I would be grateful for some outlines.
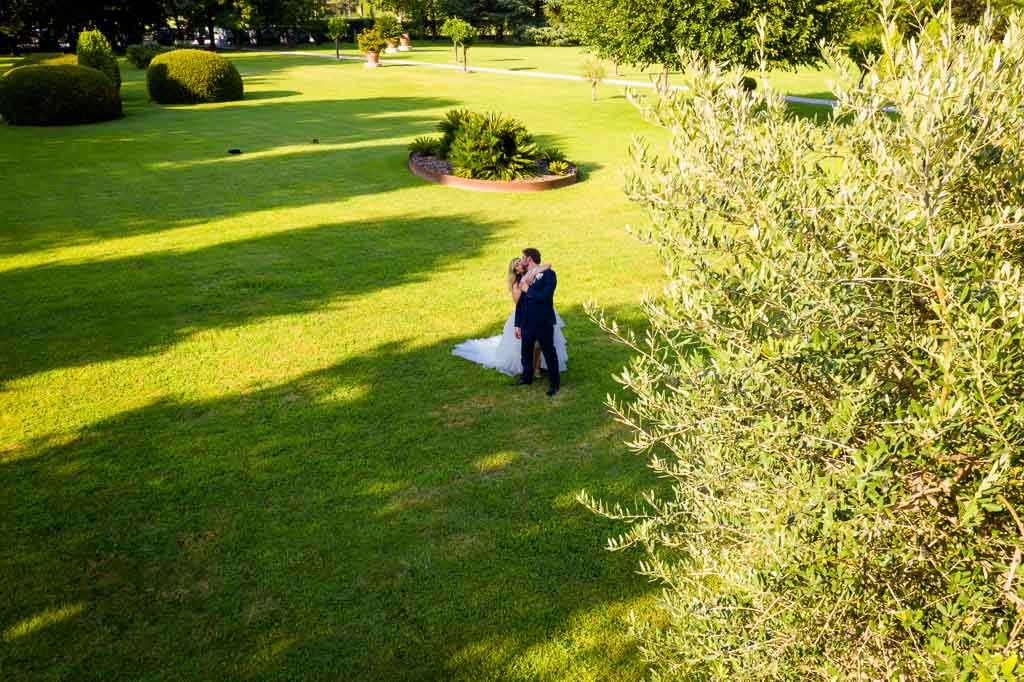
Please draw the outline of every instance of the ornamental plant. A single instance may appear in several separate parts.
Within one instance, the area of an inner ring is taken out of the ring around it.
[[[169,50],[157,44],[143,44],[141,45],[129,45],[126,49],[126,54],[127,60],[137,68],[143,70],[147,69],[153,58]]]
[[[538,168],[537,164],[538,148],[525,126],[517,120],[495,113],[473,114],[463,117],[447,157],[455,175],[467,178],[508,181],[536,175]]]
[[[397,18],[388,14],[384,14],[377,17],[374,23],[374,27],[386,41],[393,42],[397,42],[403,32],[403,28]]]
[[[441,137],[438,148],[438,155],[442,160],[447,158],[455,139],[465,120],[476,114],[465,109],[452,109],[447,111],[443,119],[439,122],[437,127]]]
[[[440,139],[436,137],[424,136],[419,136],[412,141],[408,148],[410,153],[431,156],[437,154],[440,143]]]
[[[458,38],[461,34],[463,27],[467,22],[455,16],[447,18],[441,27],[440,34],[452,40],[455,60],[457,63],[459,60],[459,45]]]
[[[80,33],[77,42],[76,52],[79,65],[96,69],[106,74],[116,88],[120,89],[121,77],[117,59],[106,37],[99,30],[88,30]]]
[[[83,124],[116,119],[122,115],[122,103],[119,91],[105,74],[96,69],[70,64],[32,65],[12,69],[0,79],[0,115],[7,124],[42,126]]]
[[[241,100],[244,95],[244,84],[241,75],[231,61],[213,52],[191,49],[181,49],[163,53],[153,58],[147,71],[147,88],[151,99],[162,104],[189,104]]]
[[[380,53],[384,48],[386,43],[384,39],[376,28],[366,29],[360,33],[357,37],[358,46],[360,51],[364,53]]]
[[[327,32],[330,38],[335,41],[336,53],[336,59],[340,60],[340,43],[343,38],[347,37],[349,30],[349,20],[343,16],[334,16],[329,19],[327,23]]]
[[[464,70],[468,71],[468,65],[467,58],[468,48],[474,44],[479,36],[478,30],[473,26],[467,22],[456,17],[451,17],[442,25],[441,34],[452,40],[455,53],[456,61],[458,61],[458,53],[460,46],[463,50],[462,61],[464,66]]]
[[[742,72],[690,61],[688,91],[636,102],[650,120],[670,128],[670,144],[659,152],[637,141],[627,191],[652,219],[639,234],[657,247],[670,279],[662,297],[643,303],[650,329],[638,337],[593,312],[602,326],[636,353],[619,378],[631,398],[610,401],[612,411],[632,432],[631,449],[646,455],[661,483],[635,506],[615,506],[581,493],[582,503],[627,525],[610,549],[639,548],[641,573],[664,586],[657,627],[636,621],[634,631],[656,678],[721,679],[996,680],[1018,676],[1024,625],[1024,220],[1024,21],[1019,13],[1007,18],[1003,38],[994,40],[992,17],[974,27],[959,27],[943,14],[915,40],[900,41],[888,1],[883,6],[882,71],[872,68],[860,86],[858,68],[834,49],[825,54],[836,75],[834,118],[819,126],[791,115],[763,76],[756,91],[742,87]]]

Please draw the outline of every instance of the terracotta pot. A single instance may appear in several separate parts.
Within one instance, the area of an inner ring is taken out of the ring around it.
[[[403,34],[400,38],[400,44],[398,48],[399,51],[411,51],[410,38],[408,34]]]
[[[397,53],[397,43],[393,40],[387,40],[387,46],[385,52],[389,54]]]
[[[379,54],[376,52],[366,52],[366,60],[365,67],[369,68],[372,67],[377,67],[380,65],[379,58]]]

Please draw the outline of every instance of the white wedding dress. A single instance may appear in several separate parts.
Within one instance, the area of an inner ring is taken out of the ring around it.
[[[521,347],[521,340],[516,338],[514,332],[515,312],[513,312],[505,323],[502,335],[488,338],[467,340],[454,347],[453,354],[489,368],[514,376],[522,374]],[[564,322],[555,312],[554,344],[558,359],[559,371],[564,372],[567,368],[567,346],[563,332]],[[542,354],[541,359],[541,367],[546,369],[546,364]]]

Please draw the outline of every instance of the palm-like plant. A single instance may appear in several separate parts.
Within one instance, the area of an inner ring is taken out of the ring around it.
[[[465,109],[452,109],[447,112],[444,119],[438,124],[438,130],[442,136],[437,150],[439,158],[446,159],[458,133],[464,122],[466,120],[474,114]]]
[[[531,135],[522,123],[500,114],[492,113],[484,115],[473,114],[463,119],[447,157],[455,175],[467,178],[508,181],[536,175],[538,170],[537,161],[539,150]]]

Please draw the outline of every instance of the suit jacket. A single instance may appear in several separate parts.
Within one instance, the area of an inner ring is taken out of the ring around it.
[[[517,305],[517,325],[524,329],[535,329],[547,325],[553,326],[555,322],[555,314],[553,304],[554,293],[557,286],[557,277],[554,270],[547,270],[540,275],[520,298],[520,303],[523,303],[521,316]]]

